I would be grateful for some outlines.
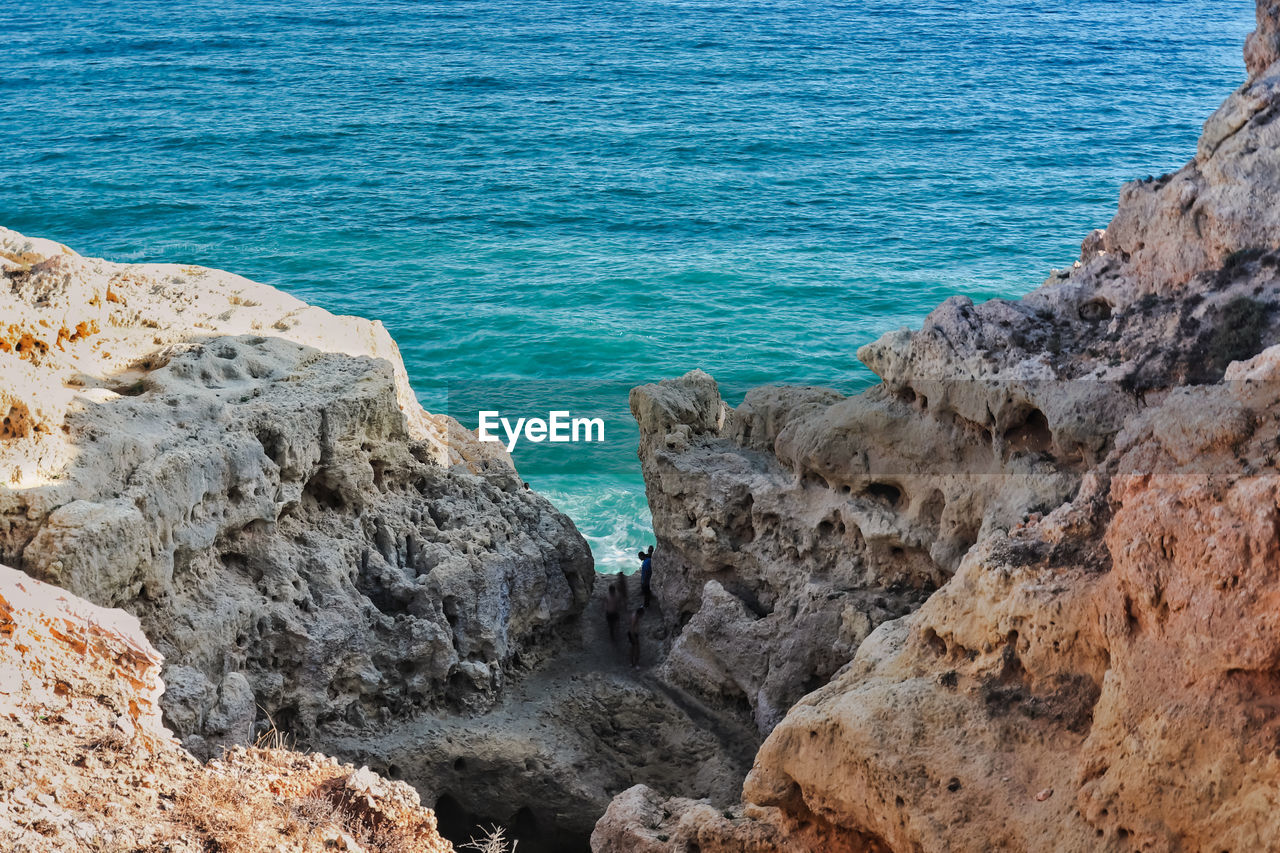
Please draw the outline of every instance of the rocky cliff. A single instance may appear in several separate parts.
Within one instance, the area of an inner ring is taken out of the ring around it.
[[[245,741],[266,718],[310,741],[333,724],[371,725],[426,706],[487,707],[500,690],[507,670],[586,604],[593,576],[590,552],[568,519],[523,486],[512,467],[450,419],[430,416],[414,400],[393,342],[376,322],[334,316],[270,289],[224,273],[191,267],[123,265],[79,257],[59,245],[0,231],[5,281],[0,284],[0,408],[7,411],[0,449],[0,556],[31,574],[103,605],[128,607],[167,658],[165,718],[192,748]]]
[[[447,418],[427,414],[414,399],[395,345],[377,322],[334,316],[241,277],[195,267],[117,264],[79,256],[57,243],[0,231],[0,559],[98,604],[131,611],[165,658],[164,720],[198,756],[207,757],[273,726],[317,750],[427,713],[481,713],[501,698],[508,680],[577,639],[577,616],[590,599],[594,575],[589,548],[568,519],[521,483],[508,458]],[[434,794],[430,778],[413,780]]]
[[[0,565],[0,809],[0,846],[15,853],[78,850],[256,851],[268,849],[300,853],[337,849],[375,853],[410,850],[420,853],[448,853],[454,848],[437,834],[435,817],[410,787],[318,755],[306,755],[279,748],[237,748],[220,761],[204,765],[185,752],[161,722],[161,656],[145,637],[136,619],[118,610],[108,610]]]
[[[413,785],[457,840],[495,822],[512,828],[523,852],[584,850],[594,825],[614,794],[641,782],[688,797],[735,798],[760,738],[736,713],[649,675],[668,630],[655,616],[645,624],[645,670],[630,670],[625,647],[608,641],[589,551],[570,521],[522,483],[506,455],[446,418],[425,413],[414,398],[394,343],[378,323],[333,315],[235,275],[194,267],[116,264],[80,256],[59,244],[0,230],[0,558],[88,600],[130,611],[164,658],[163,718],[195,755],[206,759],[275,729],[298,745],[341,756]]]
[[[643,432],[641,455],[658,537],[657,588],[678,633],[666,668],[670,677],[705,695],[741,698],[769,734],[746,781],[741,805],[726,810],[639,786],[616,798],[592,839],[596,851],[885,850],[1269,850],[1280,831],[1272,804],[1280,787],[1275,738],[1280,694],[1276,587],[1280,523],[1276,412],[1280,407],[1280,220],[1272,203],[1280,168],[1279,6],[1258,2],[1258,29],[1245,47],[1249,78],[1208,120],[1194,160],[1176,173],[1124,186],[1113,223],[1085,239],[1080,260],[1020,301],[948,299],[915,332],[893,332],[857,354],[883,381],[855,398],[820,389],[759,388],[735,410],[723,404],[711,378],[699,373],[633,391],[632,407]]]

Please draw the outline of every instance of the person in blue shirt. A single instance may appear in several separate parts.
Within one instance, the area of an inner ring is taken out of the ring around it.
[[[652,557],[654,550],[654,546],[650,545],[646,553],[645,551],[638,552],[638,557],[641,561],[641,566],[640,570],[642,591],[644,603],[646,607],[650,605],[652,596],[651,586],[652,566]]]

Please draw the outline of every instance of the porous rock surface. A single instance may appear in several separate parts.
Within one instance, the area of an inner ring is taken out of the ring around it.
[[[161,656],[144,635],[137,619],[121,611],[102,608],[5,566],[0,566],[0,848],[15,853],[50,853],[73,850],[257,851],[267,849],[297,853],[325,850],[448,853],[454,848],[437,834],[435,818],[410,787],[316,754],[307,755],[278,748],[237,748],[220,761],[202,764],[185,751],[161,722]]]
[[[760,731],[768,732],[796,700],[831,677],[877,625],[914,610],[950,577],[961,556],[996,518],[1034,506],[1055,506],[1075,489],[1080,474],[1073,465],[1056,466],[1045,457],[1050,439],[1036,433],[1037,411],[1026,395],[994,442],[989,428],[954,414],[952,401],[940,395],[926,404],[936,415],[917,418],[921,404],[879,388],[854,399],[821,389],[764,388],[751,392],[736,410],[728,410],[710,376],[696,371],[681,379],[635,389],[632,400],[642,433],[641,453],[658,542],[653,582],[667,614],[681,630],[663,667],[666,677],[722,702],[749,703]],[[982,393],[976,382],[966,393]]]
[[[590,597],[594,575],[589,548],[568,519],[523,485],[506,455],[444,417],[428,415],[414,399],[395,345],[379,323],[331,314],[238,276],[195,267],[119,264],[79,256],[61,245],[0,231],[0,559],[101,605],[133,612],[165,658],[164,720],[202,757],[250,740],[270,723],[312,748],[428,710],[482,711],[499,698],[510,672],[553,654]]]
[[[424,799],[435,804],[443,831],[453,839],[469,837],[466,826],[504,825],[522,853],[566,853],[588,849],[591,831],[614,795],[640,783],[684,797],[728,804],[736,801],[760,739],[749,718],[717,704],[704,702],[658,677],[665,629],[656,617],[641,625],[641,669],[630,668],[628,641],[620,634],[616,641],[610,641],[603,616],[603,590],[598,590],[589,618],[582,619],[580,642],[512,683],[493,709],[474,715],[441,714],[395,722],[374,732],[360,730],[335,744],[340,754],[385,774],[415,780]],[[639,587],[632,583],[630,605],[639,605]]]
[[[1279,13],[1274,3],[1258,2],[1259,29],[1245,48],[1250,78],[1207,122],[1195,159],[1175,174],[1125,185],[1111,226],[1086,238],[1080,261],[1020,301],[948,299],[914,332],[893,332],[858,353],[883,382],[856,398],[816,389],[760,389],[734,411],[722,403],[710,377],[699,373],[633,391],[632,405],[642,430],[642,458],[659,541],[656,588],[680,630],[666,665],[672,676],[705,692],[743,695],[770,732],[744,785],[742,805],[726,811],[639,785],[615,799],[592,837],[595,851],[1056,850],[1271,850],[1280,832],[1275,804],[1280,778],[1276,748],[1280,655],[1280,472],[1277,461],[1280,402],[1280,223],[1274,204],[1280,167]]]

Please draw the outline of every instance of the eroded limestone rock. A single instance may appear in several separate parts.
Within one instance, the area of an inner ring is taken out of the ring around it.
[[[137,619],[119,610],[107,610],[6,566],[0,566],[0,846],[15,853],[111,849],[188,851],[269,849],[292,853],[339,849],[354,851],[400,849],[434,853],[450,853],[454,848],[439,836],[434,815],[409,786],[316,754],[306,755],[279,748],[236,748],[218,761],[202,764],[185,751],[161,721],[161,656],[144,635]]]
[[[1025,405],[1016,426],[974,422],[957,415],[943,394],[928,403],[879,388],[852,399],[824,389],[757,388],[736,410],[728,410],[709,376],[695,374],[634,390],[632,400],[641,428],[641,454],[659,546],[655,563],[655,587],[678,634],[664,667],[666,676],[707,696],[749,702],[760,730],[767,732],[803,694],[821,685],[846,663],[874,626],[912,611],[948,580],[963,554],[993,522],[1019,513],[1056,505],[1076,490],[1079,467],[1053,464],[1054,441]]]
[[[511,673],[554,654],[590,597],[594,575],[589,548],[568,519],[523,485],[506,455],[445,418],[427,414],[414,400],[394,344],[378,323],[333,315],[236,276],[194,267],[116,264],[79,256],[58,245],[0,230],[0,409],[9,408],[0,442],[0,557],[91,601],[133,612],[166,660],[165,720],[202,757],[249,741],[271,724],[313,749],[431,711],[481,712],[500,698]]]
[[[1280,545],[1280,469],[1277,464],[1280,400],[1280,224],[1271,201],[1280,167],[1277,5],[1259,0],[1259,29],[1245,49],[1251,79],[1207,121],[1196,159],[1174,175],[1125,186],[1111,227],[1085,239],[1081,261],[1020,301],[948,299],[915,332],[893,332],[858,353],[884,382],[856,398],[808,389],[765,389],[734,411],[716,407],[709,377],[693,376],[636,391],[646,477],[659,535],[659,591],[684,615],[668,668],[706,690],[726,690],[724,671],[745,695],[797,660],[818,682],[771,731],[744,786],[743,805],[726,811],[641,786],[617,797],[592,837],[595,851],[831,850],[844,843],[857,850],[1261,850],[1280,833],[1272,806],[1280,775],[1274,747],[1280,603],[1273,600]],[[860,608],[868,624],[858,641],[804,617],[815,584],[835,606]],[[922,564],[940,576],[886,614],[865,606],[866,596],[891,596],[890,578],[917,577]],[[844,658],[812,665],[824,642]],[[723,639],[730,624],[750,640],[735,648]],[[828,549],[817,547],[823,530],[844,538]],[[877,536],[890,548],[877,558],[870,545]]]

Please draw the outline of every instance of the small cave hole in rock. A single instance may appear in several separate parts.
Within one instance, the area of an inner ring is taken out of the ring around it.
[[[436,814],[438,830],[441,836],[460,844],[467,842],[472,836],[470,832],[474,829],[479,829],[479,822],[468,812],[449,793],[443,793],[436,801],[434,808]]]
[[[727,592],[739,599],[748,610],[759,618],[763,618],[773,613],[773,608],[760,600],[756,592],[740,582],[732,581],[724,581],[722,585]]]
[[[279,467],[284,467],[285,451],[285,444],[283,436],[269,429],[264,428],[258,430],[255,434],[263,449],[264,454]]]
[[[812,472],[805,472],[801,477],[801,486],[807,488],[814,488],[829,489],[831,484],[822,476]]]
[[[583,835],[555,825],[554,821],[537,815],[530,806],[522,806],[509,819],[499,820],[469,811],[451,793],[445,792],[436,800],[435,807],[439,834],[459,847],[488,838],[495,827],[503,828],[510,847],[522,853],[587,853],[590,849],[589,833]],[[490,849],[482,846],[473,849]]]
[[[387,492],[386,477],[386,472],[388,468],[388,464],[381,460],[372,460],[370,463],[375,488],[380,492]]]
[[[1083,321],[1091,323],[1099,322],[1110,318],[1112,314],[1112,306],[1105,299],[1097,298],[1083,303],[1078,310],[1078,316]]]
[[[270,715],[270,720],[278,732],[286,734],[297,732],[299,727],[300,715],[296,707],[289,705],[278,709]],[[273,666],[279,668],[278,659],[272,659]]]
[[[357,587],[367,598],[370,603],[382,613],[389,616],[395,616],[407,613],[412,598],[401,590],[387,587],[377,581],[370,578],[362,578]]]
[[[876,499],[896,508],[903,499],[903,493],[900,488],[890,483],[882,482],[873,482],[865,488],[864,493],[868,496]]]
[[[310,498],[318,506],[332,510],[340,511],[345,508],[345,502],[340,492],[332,488],[322,480],[322,476],[318,475],[312,477],[305,485],[303,491],[304,498]]]
[[[145,381],[140,378],[131,379],[125,378],[123,380],[110,385],[109,390],[121,396],[130,397],[140,396],[145,393],[147,389]]]
[[[978,523],[975,521],[956,529],[955,542],[957,546],[958,553],[962,555],[968,552],[977,541],[980,527]]]
[[[530,808],[526,806],[517,811],[511,829],[514,840],[519,841],[525,839],[532,841],[537,840],[541,834],[539,821]]]
[[[1031,409],[1022,422],[1008,429],[1004,434],[1004,439],[1008,448],[1011,453],[1049,453],[1053,443],[1052,434],[1046,416],[1038,409]]]

